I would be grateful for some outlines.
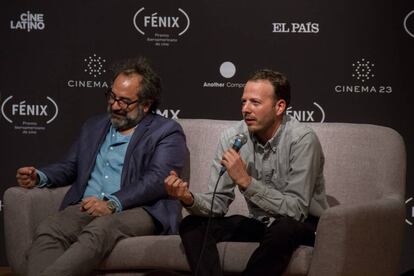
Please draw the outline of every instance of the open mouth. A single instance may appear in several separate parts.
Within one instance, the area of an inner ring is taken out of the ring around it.
[[[256,120],[252,118],[245,118],[244,120],[247,125],[250,125],[256,122]]]

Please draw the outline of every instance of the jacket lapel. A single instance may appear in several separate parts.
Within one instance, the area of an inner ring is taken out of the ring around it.
[[[154,114],[147,114],[140,122],[136,129],[135,130],[128,145],[124,160],[124,165],[122,170],[121,179],[121,188],[125,183],[125,179],[126,175],[129,170],[129,164],[128,160],[129,160],[133,151],[137,146],[141,139],[148,130],[154,118]]]

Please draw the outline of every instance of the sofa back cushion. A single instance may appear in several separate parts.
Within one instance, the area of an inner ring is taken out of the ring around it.
[[[403,141],[400,135],[390,128],[364,124],[336,123],[307,123],[317,133],[325,155],[325,166],[324,171],[328,200],[331,205],[344,204],[353,204],[373,200],[385,196],[394,196],[404,197],[405,169],[405,150]],[[190,153],[190,189],[194,192],[207,192],[209,173],[212,159],[216,151],[220,135],[225,129],[234,125],[236,121],[201,119],[180,119],[179,122],[182,126],[187,138],[187,143]],[[246,203],[236,188],[236,199],[230,207],[229,214],[238,213],[247,214]]]

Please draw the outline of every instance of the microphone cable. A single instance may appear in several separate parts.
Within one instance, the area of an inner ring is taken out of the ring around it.
[[[208,219],[206,228],[203,241],[202,246],[200,253],[199,258],[197,262],[195,273],[194,275],[197,276],[199,270],[202,257],[204,253],[207,241],[208,235],[209,230],[213,214],[213,206],[217,188],[218,186],[218,184],[221,178],[224,173],[220,173],[216,183],[214,189],[211,202],[211,207],[210,207]]]
[[[211,204],[209,212],[207,224],[201,249],[198,261],[197,262],[196,269],[194,274],[197,276],[198,274],[199,269],[202,257],[204,253],[207,241],[209,230],[210,227],[213,214],[214,199],[215,199],[217,187],[220,180],[223,175],[226,171],[226,170],[225,166],[222,166],[216,183],[214,189],[212,197]],[[235,135],[235,139],[233,143],[232,149],[233,149],[237,152],[239,152],[241,148],[247,141],[247,136],[242,133]]]

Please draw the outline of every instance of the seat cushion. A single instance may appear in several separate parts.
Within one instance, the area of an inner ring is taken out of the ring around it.
[[[177,234],[167,236],[146,236],[129,238],[119,241],[111,253],[101,265],[99,270],[105,270],[120,271],[127,270],[138,271],[156,269],[161,269],[181,271],[190,271],[180,238]],[[251,255],[258,245],[257,243],[229,242],[222,242],[217,245],[222,262],[223,268],[226,272],[241,272],[245,267]],[[285,275],[306,275],[310,266],[312,255],[313,247],[305,246],[300,246],[294,253],[291,260]]]

